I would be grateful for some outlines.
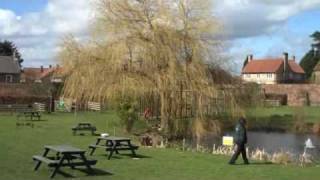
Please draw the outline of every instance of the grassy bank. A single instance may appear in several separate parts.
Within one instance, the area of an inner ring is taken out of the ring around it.
[[[320,123],[320,114],[319,107],[293,107],[284,106],[280,107],[264,107],[250,108],[246,109],[246,115],[249,120],[249,124],[252,129],[269,129],[274,130],[279,129],[291,131],[295,124],[306,124],[306,128],[307,126],[310,132],[314,123]]]
[[[67,168],[62,169],[65,175],[58,174],[54,179],[71,179],[67,177],[72,177],[76,179],[87,180],[111,179],[116,180],[138,180],[145,179],[152,180],[175,179],[192,180],[197,179],[201,180],[212,179],[239,180],[244,179],[248,180],[253,179],[295,180],[302,179],[316,180],[320,175],[319,167],[314,167],[302,168],[295,166],[286,166],[267,164],[254,163],[248,166],[239,165],[233,166],[226,165],[229,157],[221,156],[215,156],[210,154],[190,152],[183,152],[172,149],[162,149],[140,148],[137,153],[143,157],[137,160],[133,159],[129,156],[117,155],[109,161],[101,149],[91,158],[97,159],[98,163],[96,167],[98,175],[94,176],[88,176],[84,173],[80,171]],[[58,114],[44,115],[43,121],[35,122],[33,127],[29,126],[16,126],[16,120],[15,116],[7,115],[0,115],[0,142],[1,146],[0,151],[0,180],[37,180],[48,179],[50,171],[43,165],[37,173],[33,171],[34,162],[31,159],[32,155],[42,153],[43,146],[49,144],[70,144],[80,148],[87,149],[88,145],[95,141],[95,137],[90,135],[82,136],[73,136],[70,128],[76,123],[80,121],[85,121],[94,123],[100,132],[108,132],[112,134],[115,130],[116,135],[131,136],[127,134],[124,134],[119,127],[117,116],[112,113],[81,113],[77,115],[77,119],[73,114],[58,113]]]
[[[283,106],[281,107],[268,107],[248,108],[247,111],[247,116],[252,119],[262,120],[265,119],[270,119],[274,117],[278,117],[279,120],[292,121],[294,120],[294,116],[303,113],[305,123],[306,122],[314,123],[316,122],[320,122],[320,107],[293,107]]]

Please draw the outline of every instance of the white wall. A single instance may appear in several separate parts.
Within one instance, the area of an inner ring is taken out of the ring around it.
[[[260,73],[258,74],[242,74],[242,79],[245,81],[250,82],[254,82],[260,84],[276,84],[277,82],[277,74],[275,73]]]

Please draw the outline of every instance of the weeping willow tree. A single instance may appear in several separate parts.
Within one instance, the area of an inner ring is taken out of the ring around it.
[[[79,42],[72,37],[66,38],[62,44],[59,57],[68,76],[65,82],[64,95],[80,100],[111,101],[125,96],[140,97],[147,93],[153,92],[160,96],[161,112],[161,128],[166,134],[179,129],[179,124],[175,119],[175,111],[180,107],[183,99],[179,98],[179,92],[186,90],[193,92],[197,98],[195,102],[195,117],[192,122],[194,131],[201,132],[203,128],[198,125],[203,124],[204,114],[203,104],[207,98],[215,96],[217,91],[217,87],[209,73],[209,65],[217,65],[220,59],[217,53],[222,42],[215,39],[221,28],[217,20],[212,15],[210,0],[100,0],[97,4],[96,22],[92,28],[92,35],[87,42]]]

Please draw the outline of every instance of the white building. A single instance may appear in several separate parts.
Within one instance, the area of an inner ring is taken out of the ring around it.
[[[242,79],[247,82],[254,82],[260,84],[267,84],[290,83],[301,83],[305,81],[305,73],[303,69],[295,61],[295,57],[291,60],[288,59],[288,53],[284,53],[283,58],[273,58],[257,59],[253,59],[253,56],[249,54],[247,62],[244,66],[242,70]]]

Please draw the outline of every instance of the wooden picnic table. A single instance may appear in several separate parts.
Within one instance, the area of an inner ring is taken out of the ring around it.
[[[23,111],[19,113],[17,117],[19,118],[20,116],[24,116],[26,118],[30,117],[30,120],[33,120],[33,118],[37,118],[39,121],[41,117],[41,115],[39,111],[27,110],[25,111]]]
[[[86,166],[88,170],[92,170],[91,166],[96,164],[98,162],[95,160],[88,160],[85,156],[85,151],[71,146],[69,145],[49,145],[44,147],[44,153],[41,155],[37,155],[33,156],[33,160],[36,161],[36,165],[34,169],[36,172],[42,163],[46,163],[49,167],[53,167],[54,169],[50,177],[51,178],[53,178],[57,172],[58,172],[60,167],[68,166],[74,169],[75,167],[82,166]],[[48,155],[50,151],[53,151],[55,155],[53,156],[48,156]]]
[[[96,148],[103,148],[107,151],[109,151],[109,155],[108,158],[109,160],[112,156],[114,152],[119,155],[119,151],[124,151],[128,150],[131,151],[132,155],[135,156],[136,156],[135,150],[137,150],[139,146],[138,146],[131,144],[131,140],[130,138],[122,137],[110,136],[108,137],[98,137],[96,143],[89,146],[89,147],[91,150],[90,155],[93,155],[94,151],[95,153]]]
[[[82,123],[78,123],[76,126],[72,127],[73,135],[76,135],[77,131],[90,131],[92,135],[94,135],[96,130],[96,127],[91,124],[92,123],[84,122],[80,122]]]

